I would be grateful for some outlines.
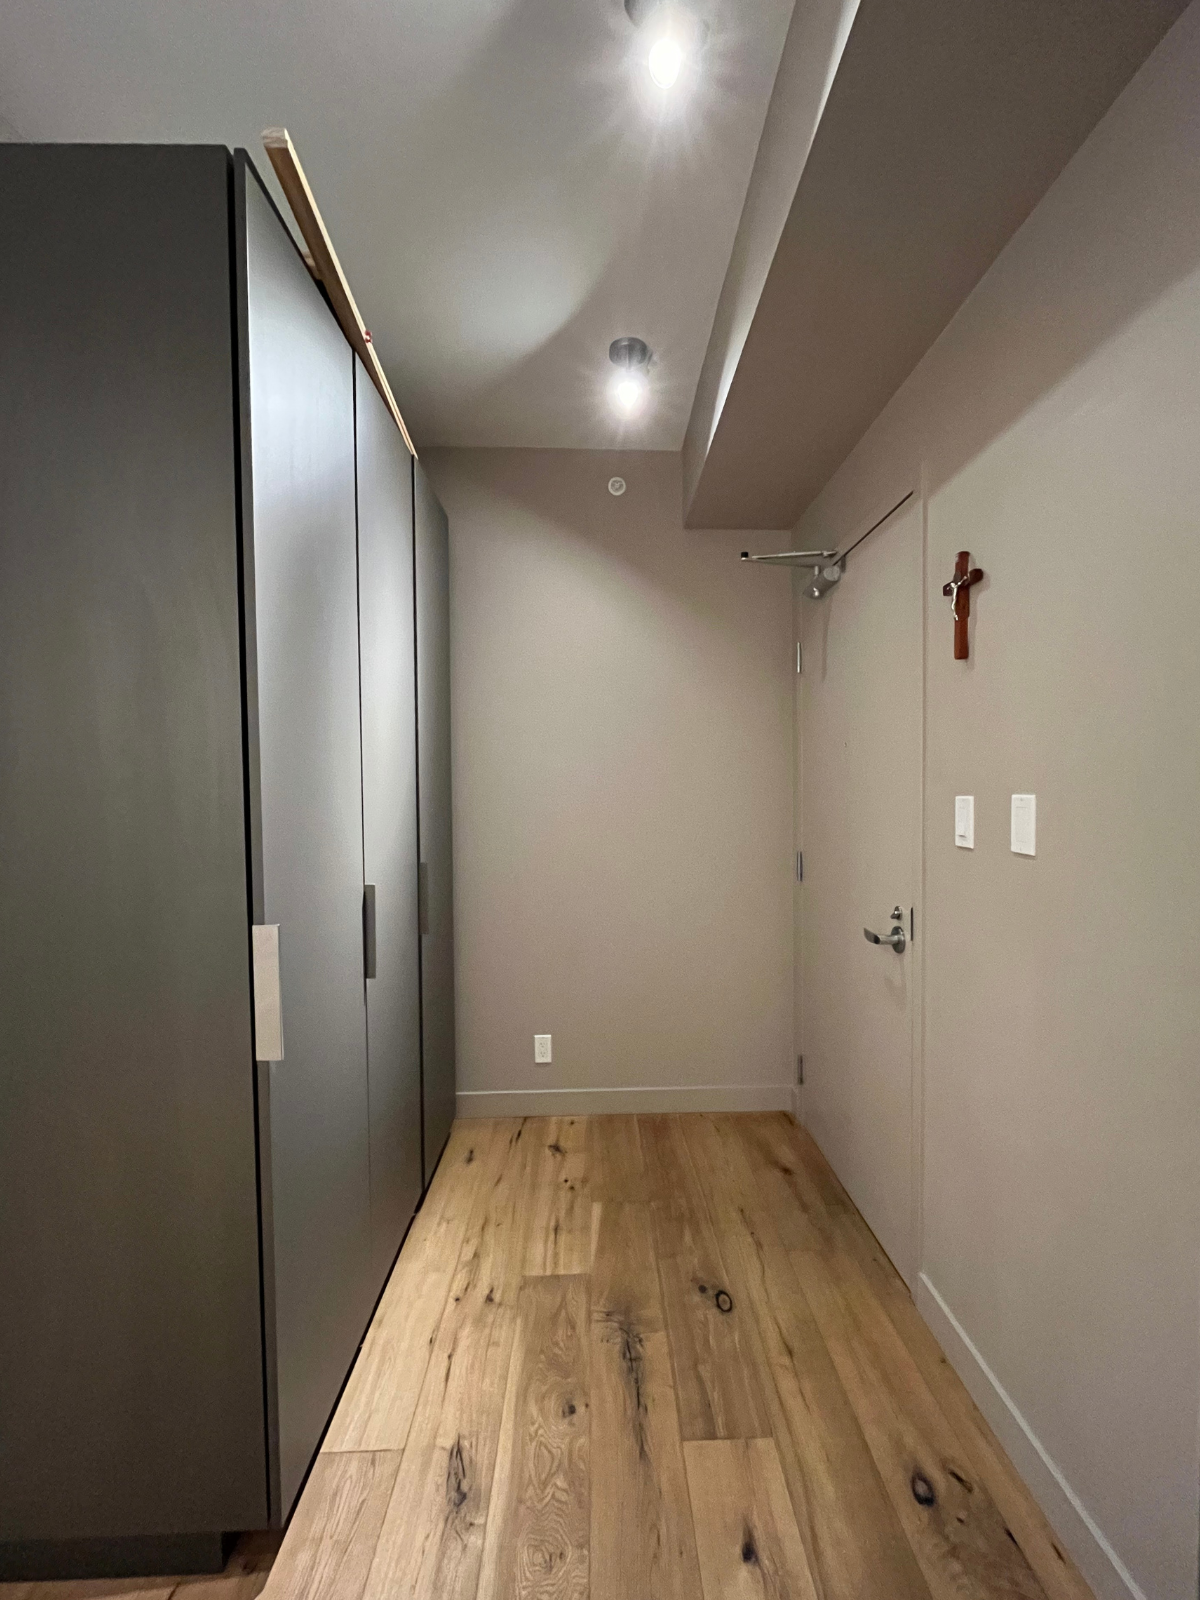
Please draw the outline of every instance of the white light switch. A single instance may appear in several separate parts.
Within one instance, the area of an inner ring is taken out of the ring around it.
[[[974,849],[974,796],[968,795],[955,796],[955,845],[960,848]]]
[[[1031,856],[1036,856],[1036,796],[1031,794],[1013,794],[1011,798],[1011,852]]]
[[[552,1036],[548,1034],[534,1035],[535,1064],[550,1064],[552,1060]]]

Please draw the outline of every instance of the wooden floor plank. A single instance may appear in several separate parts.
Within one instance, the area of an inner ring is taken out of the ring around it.
[[[1006,1537],[1005,1524],[984,1485],[978,1480],[957,1439],[896,1332],[845,1256],[808,1253],[792,1258],[801,1287],[813,1311],[893,1505],[920,1564],[934,1600],[981,1600],[998,1595],[1010,1600],[1045,1600],[1045,1593],[1016,1543]]]
[[[514,1330],[509,1369],[503,1381],[503,1405],[493,1473],[489,1491],[489,1505],[502,1506],[509,1504],[511,1475],[516,1459],[516,1408],[519,1384],[518,1380],[523,1353],[517,1344]],[[502,1547],[507,1530],[502,1515],[488,1515],[486,1521],[476,1600],[494,1600],[500,1590],[500,1564],[505,1552]]]
[[[894,1511],[851,1406],[754,1180],[731,1120],[697,1116],[688,1122],[688,1135],[698,1173],[710,1187],[710,1209],[719,1226],[735,1291],[753,1307],[760,1340],[774,1437],[800,1533],[820,1600],[851,1596],[861,1600],[929,1600],[928,1588]]]
[[[478,1177],[501,1123],[457,1122],[428,1194],[411,1228],[326,1436],[322,1451],[403,1450],[433,1341],[442,1315],[476,1194]]]
[[[592,1199],[603,1203],[643,1202],[647,1198],[645,1174],[637,1117],[632,1115],[595,1116],[591,1119],[590,1134]]]
[[[812,1182],[831,1195],[835,1212],[835,1230],[840,1249],[853,1260],[869,1290],[892,1323],[959,1440],[979,1482],[985,1487],[1005,1522],[1007,1532],[1022,1551],[1050,1600],[1092,1600],[1092,1591],[1072,1561],[918,1311],[903,1280],[856,1210],[807,1131],[790,1125],[771,1137],[787,1142],[805,1166]]]
[[[533,1148],[526,1121],[499,1124],[495,1139],[481,1161],[473,1210],[466,1227],[459,1261],[429,1362],[364,1593],[365,1600],[474,1600],[478,1583],[507,1378],[516,1329]]]
[[[684,1451],[699,1553],[704,1600],[819,1600],[817,1591],[798,1530],[773,1438],[687,1442]]]
[[[762,1394],[749,1333],[750,1307],[732,1296],[728,1272],[706,1210],[699,1213],[680,1199],[651,1205],[654,1241],[683,1440],[754,1438],[770,1432],[770,1418]]]
[[[637,1120],[640,1147],[642,1151],[644,1195],[647,1202],[682,1200],[699,1213],[706,1211],[707,1199],[694,1171],[684,1132],[685,1117],[676,1114],[638,1115]]]
[[[580,1117],[559,1117],[540,1122],[530,1131],[530,1142],[539,1155],[531,1184],[531,1206],[524,1269],[526,1275],[570,1275],[590,1272],[592,1241],[592,1201],[588,1139],[588,1119]]]
[[[591,1600],[697,1600],[699,1573],[667,1341],[646,1206],[605,1202],[602,1208],[591,1287],[591,1403],[592,1407]]]
[[[812,1250],[836,1247],[836,1218],[840,1210],[840,1196],[831,1191],[824,1191],[787,1139],[785,1127],[795,1126],[781,1114],[748,1115],[730,1122],[730,1131],[736,1133],[745,1149],[760,1198],[773,1217],[776,1233],[784,1247],[791,1250]]]
[[[684,1129],[686,1119],[678,1114],[638,1117],[647,1191],[655,1197],[651,1205],[656,1255],[683,1439],[755,1437],[769,1431],[769,1419],[756,1364],[746,1343],[744,1328],[748,1312],[728,1294],[728,1274],[709,1211],[708,1196],[695,1170]]]
[[[363,1592],[385,1511],[401,1459],[399,1452],[339,1452],[319,1455],[272,1568],[265,1592],[266,1600],[359,1600]],[[219,1600],[219,1596],[198,1597],[190,1593],[187,1600]]]
[[[494,1539],[495,1557],[487,1564],[488,1600],[587,1600],[589,1593],[589,1295],[586,1275],[527,1277],[521,1287],[517,1335],[512,1358],[507,1458],[498,1462],[491,1517],[498,1519]]]

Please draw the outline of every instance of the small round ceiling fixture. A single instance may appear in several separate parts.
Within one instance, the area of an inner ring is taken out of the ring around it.
[[[648,346],[644,340],[633,336],[624,336],[613,341],[609,350],[609,359],[618,370],[609,387],[610,404],[624,419],[633,419],[644,407],[649,395],[648,371],[652,357]]]
[[[708,29],[687,0],[624,0],[626,12],[636,27],[645,29],[649,42],[645,63],[654,86],[665,93],[674,87],[690,57],[694,59],[698,56]]]
[[[621,476],[613,476],[608,483],[608,492],[615,497],[623,495],[626,491],[626,481]]]
[[[683,47],[675,37],[668,33],[659,38],[650,49],[648,57],[648,70],[653,81],[660,89],[667,90],[673,87],[678,78],[683,65],[684,57]]]

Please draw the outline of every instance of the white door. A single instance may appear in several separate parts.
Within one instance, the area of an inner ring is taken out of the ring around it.
[[[804,1065],[801,1116],[896,1267],[911,1284],[916,1269],[914,1095],[917,986],[914,935],[920,880],[922,739],[922,506],[917,494],[850,554],[839,584],[821,600],[801,599],[801,836],[804,865],[800,920],[801,1024]],[[864,927],[885,938],[900,928],[904,950],[867,942]],[[915,939],[923,934],[918,913]]]

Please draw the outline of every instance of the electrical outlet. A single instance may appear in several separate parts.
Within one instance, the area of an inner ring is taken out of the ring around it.
[[[539,1034],[534,1036],[534,1056],[535,1064],[550,1064],[552,1060],[552,1036],[548,1034]]]

